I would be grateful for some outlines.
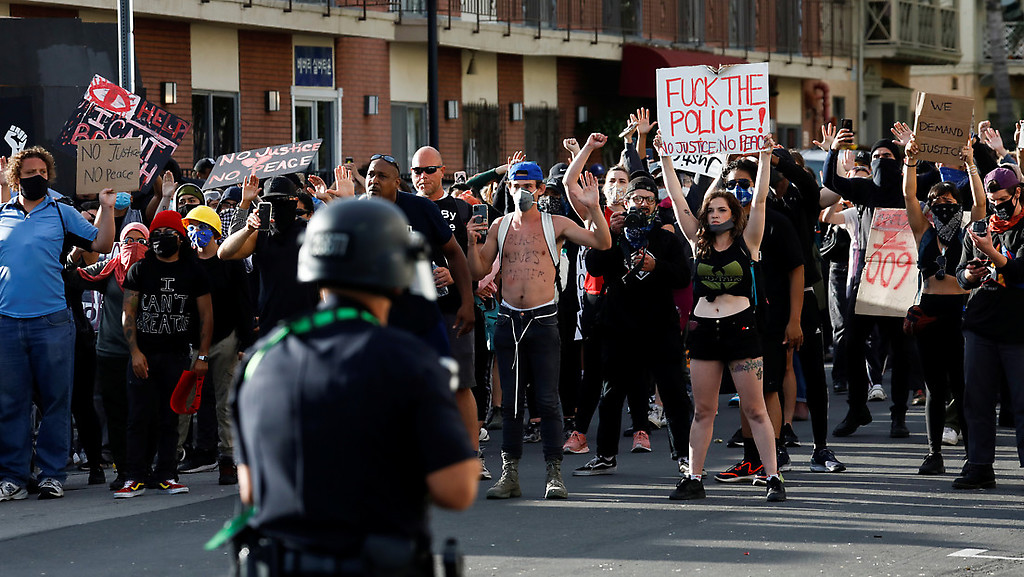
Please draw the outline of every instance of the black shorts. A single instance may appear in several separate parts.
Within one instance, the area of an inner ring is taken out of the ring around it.
[[[760,336],[756,326],[757,322],[753,308],[748,308],[738,313],[722,318],[707,318],[692,316],[697,325],[689,333],[687,342],[691,359],[720,361],[726,363],[737,360],[762,357],[762,350]]]

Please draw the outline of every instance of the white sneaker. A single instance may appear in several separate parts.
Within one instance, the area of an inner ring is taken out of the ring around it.
[[[61,483],[55,479],[51,478],[44,478],[39,485],[39,499],[44,500],[61,498],[65,495]]]
[[[887,396],[883,389],[881,385],[873,385],[869,391],[867,397],[867,401],[885,401],[887,398]]]
[[[668,423],[662,406],[654,404],[649,408],[648,419],[651,424],[657,428],[662,428]]]
[[[26,488],[18,485],[10,481],[6,481],[0,484],[0,502],[11,500],[22,500],[27,498],[28,492]]]
[[[479,442],[488,442],[490,439],[489,433],[487,429],[482,427],[480,428],[479,437]]]
[[[945,427],[943,431],[942,438],[942,444],[947,445],[954,446],[958,444],[960,440],[960,436],[959,433],[950,427]]]
[[[492,480],[492,474],[487,468],[482,454],[480,454],[479,459],[481,468],[480,479],[481,481],[486,480]]]

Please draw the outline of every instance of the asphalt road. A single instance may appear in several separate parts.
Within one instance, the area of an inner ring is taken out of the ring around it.
[[[1024,575],[1024,481],[1017,463],[1012,431],[1000,428],[996,469],[999,487],[988,491],[958,492],[949,487],[963,456],[962,446],[944,448],[948,473],[937,478],[915,474],[926,452],[923,407],[913,407],[907,419],[913,436],[898,440],[888,438],[888,403],[870,403],[876,420],[851,437],[834,441],[831,446],[850,469],[842,474],[817,474],[808,472],[810,423],[798,421],[794,428],[806,446],[791,450],[795,468],[785,475],[789,501],[778,504],[765,503],[763,488],[706,481],[707,500],[681,503],[666,499],[677,478],[664,431],[652,434],[653,453],[629,454],[628,439],[622,439],[616,475],[572,478],[567,473],[594,455],[567,456],[564,463],[569,501],[543,501],[544,466],[539,444],[528,444],[521,469],[524,497],[508,501],[486,501],[482,494],[491,482],[482,482],[479,501],[464,513],[434,512],[433,525],[437,550],[445,537],[456,536],[466,557],[466,575],[724,575],[930,576],[935,575]],[[165,496],[151,493],[135,499],[115,501],[104,486],[87,487],[85,473],[71,476],[64,499],[56,501],[27,500],[0,504],[0,577],[44,576],[225,576],[229,560],[225,551],[205,552],[201,546],[233,514],[237,500],[235,489],[216,485],[216,472],[182,476],[192,491],[186,495]],[[711,474],[738,461],[742,451],[714,443],[706,466]],[[715,439],[727,439],[737,427],[739,409],[727,408],[723,397]],[[494,438],[485,445],[489,467],[498,473],[500,432],[493,432]],[[845,397],[832,396],[832,425],[845,413]],[[330,491],[330,479],[324,479],[324,491]]]

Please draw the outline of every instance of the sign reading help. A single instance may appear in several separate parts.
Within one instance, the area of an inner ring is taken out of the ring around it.
[[[919,151],[918,159],[945,163],[956,166],[962,163],[960,152],[971,132],[974,102],[972,98],[968,98],[921,93],[918,100],[914,132]]]
[[[749,153],[763,149],[770,130],[768,75],[768,63],[728,65],[716,71],[706,66],[689,66],[657,70],[658,119],[664,144],[661,153],[669,155],[690,154]]]
[[[887,209],[877,208],[874,212],[865,261],[861,277],[855,310],[855,314],[878,316],[903,317],[915,301],[918,288],[917,277],[917,248],[905,209]]]
[[[141,162],[138,167],[140,184],[122,191],[135,190],[148,191],[157,175],[166,164],[191,127],[189,122],[114,84],[97,74],[93,79],[83,98],[65,125],[58,139],[59,144],[72,150],[80,140],[141,138]]]
[[[303,171],[312,163],[323,140],[318,139],[222,155],[217,160],[213,169],[203,186],[203,190],[241,183],[250,174],[254,174],[261,179],[279,175]]]
[[[140,177],[142,138],[78,140],[76,194],[97,194],[106,187],[119,192],[130,192],[140,190]]]

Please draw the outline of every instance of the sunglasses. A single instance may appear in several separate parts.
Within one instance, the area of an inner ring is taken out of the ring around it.
[[[393,156],[380,154],[375,154],[370,157],[370,162],[380,159],[391,164],[400,170],[400,168],[396,160]]]
[[[436,173],[438,169],[442,168],[442,166],[428,166],[424,167],[412,167],[411,170],[414,174],[419,175],[425,173],[429,175],[432,175]]]
[[[725,184],[727,190],[733,190],[737,188],[750,188],[752,182],[748,179],[736,179],[734,180],[728,180]]]
[[[140,244],[144,246],[148,246],[148,240],[144,239],[135,239],[130,237],[126,237],[122,243],[127,246],[136,243]]]
[[[944,255],[939,255],[935,261],[936,265],[940,268],[936,272],[934,276],[937,280],[943,280],[946,275],[945,269],[946,265],[946,259]]]

